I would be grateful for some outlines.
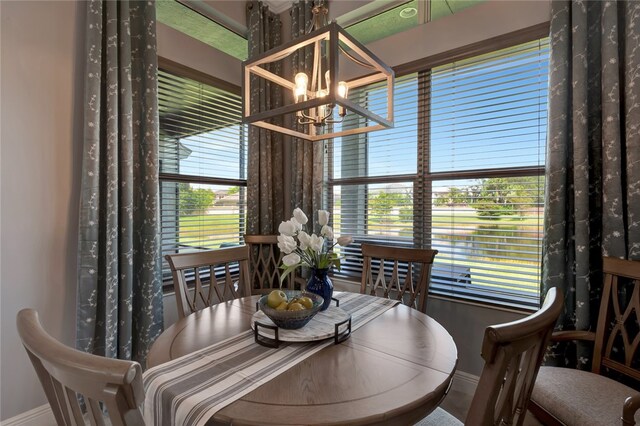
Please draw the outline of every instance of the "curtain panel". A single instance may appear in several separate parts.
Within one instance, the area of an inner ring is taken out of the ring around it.
[[[281,221],[284,220],[284,201],[285,187],[284,176],[292,167],[284,164],[285,154],[282,134],[249,125],[247,176],[247,234],[275,234]],[[249,58],[269,50],[281,44],[281,24],[279,16],[269,11],[268,7],[259,1],[253,0],[247,3],[247,13]],[[282,106],[282,90],[275,84],[252,76],[251,87],[251,104],[257,111]],[[282,61],[269,65],[269,71],[282,76]],[[275,118],[273,123],[282,126],[282,118]]]
[[[311,217],[315,217],[317,210],[326,208],[323,198],[325,178],[324,173],[324,154],[326,141],[315,142],[292,138],[291,152],[292,164],[290,169],[292,186],[292,194],[290,210],[299,207]],[[294,39],[305,34],[312,20],[312,10],[314,6],[313,0],[302,0],[293,4],[290,11],[291,17],[291,38]],[[304,72],[310,77],[313,67],[313,46],[311,45],[297,51],[291,56],[292,79],[298,72]],[[297,123],[292,123],[293,128],[301,132],[302,130]]]
[[[162,332],[163,321],[160,249],[158,229],[158,137],[157,66],[155,6],[153,2],[105,1],[94,0],[87,3],[84,137],[80,211],[77,298],[77,347],[82,350],[107,357],[135,360],[143,364],[154,339]]]
[[[640,2],[626,1],[552,1],[549,112],[547,162],[542,297],[552,287],[557,287],[565,293],[565,311],[558,324],[559,329],[595,330],[602,285],[602,255],[630,259],[640,259],[640,36]],[[590,369],[591,346],[553,345],[547,360],[550,364]]]

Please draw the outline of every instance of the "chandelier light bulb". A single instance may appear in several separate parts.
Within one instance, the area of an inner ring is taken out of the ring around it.
[[[301,72],[302,73],[297,73],[295,76],[295,84],[297,88],[304,88],[305,92],[308,84],[308,78],[306,74]]]
[[[338,96],[342,97],[343,98],[347,98],[348,91],[348,87],[346,83],[347,82],[342,81],[338,83]]]
[[[303,102],[307,100],[307,90],[308,78],[305,73],[297,73],[294,79],[295,83],[295,87],[293,91],[294,95],[294,99],[296,103]]]
[[[294,93],[294,98],[296,103],[303,102],[307,100],[307,95],[306,97],[307,92],[305,87],[301,86],[296,86],[293,91]]]

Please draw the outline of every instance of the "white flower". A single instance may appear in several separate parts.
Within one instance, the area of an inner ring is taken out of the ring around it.
[[[350,236],[342,236],[337,239],[337,243],[341,246],[347,246],[353,242],[353,238]]]
[[[293,237],[285,235],[280,235],[276,238],[278,239],[278,246],[284,253],[288,254],[294,251],[297,247],[296,241]]]
[[[324,225],[321,230],[321,236],[325,237],[331,241],[334,239],[334,234],[332,228],[327,225]]]
[[[292,223],[296,230],[298,232],[302,230],[302,225],[301,223],[297,221],[295,217],[293,217],[288,221],[291,223]]]
[[[310,246],[311,238],[305,231],[300,231],[297,237],[299,241],[300,245],[300,249],[305,250]]]
[[[318,221],[319,225],[323,226],[328,224],[329,218],[329,212],[325,210],[318,210]]]
[[[286,236],[292,236],[296,234],[297,228],[295,224],[290,221],[284,221],[279,225],[278,232]]]
[[[313,250],[319,253],[321,252],[324,245],[324,239],[314,234],[310,235],[310,240],[309,247]]]
[[[303,225],[307,223],[308,219],[304,212],[299,208],[297,208],[293,211],[293,215],[297,222]]]
[[[282,263],[286,266],[291,266],[295,265],[299,263],[301,259],[299,255],[295,253],[291,253],[289,254],[288,254],[282,258]]]

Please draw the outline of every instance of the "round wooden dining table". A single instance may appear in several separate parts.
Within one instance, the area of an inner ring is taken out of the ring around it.
[[[352,425],[370,424],[391,425],[410,425],[427,415],[439,405],[449,388],[457,363],[457,348],[451,336],[438,322],[415,309],[399,304],[354,331],[345,342],[328,346],[300,362],[268,382],[218,411],[207,424],[260,425]],[[259,296],[251,296],[212,306],[181,319],[164,331],[154,344],[147,358],[148,367],[153,367],[211,345],[250,329],[252,314]]]

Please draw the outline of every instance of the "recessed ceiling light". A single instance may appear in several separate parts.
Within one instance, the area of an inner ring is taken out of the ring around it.
[[[402,9],[399,14],[401,18],[407,19],[412,17],[416,15],[417,13],[417,9],[413,7],[409,7]]]

